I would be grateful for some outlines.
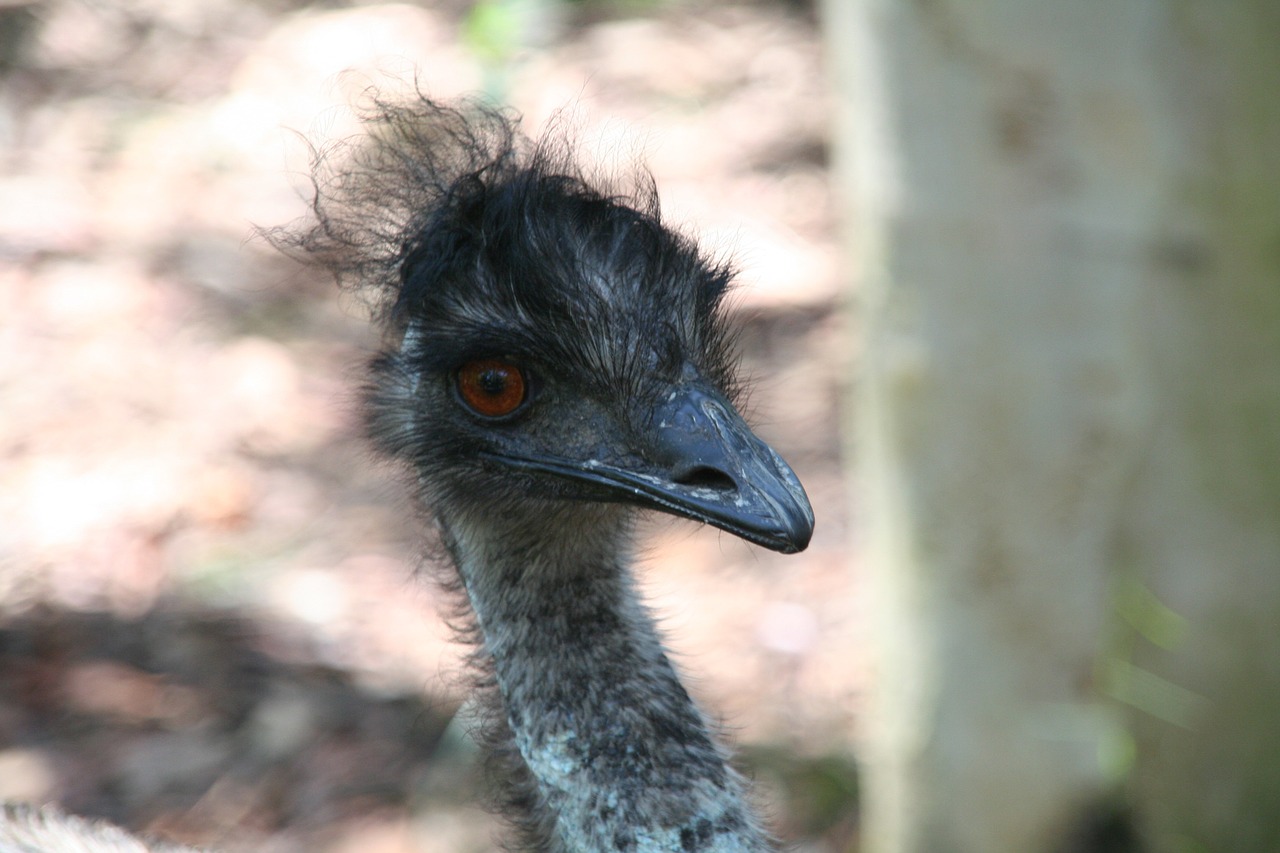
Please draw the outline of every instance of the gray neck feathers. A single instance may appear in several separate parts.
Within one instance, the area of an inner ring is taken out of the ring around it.
[[[652,619],[637,596],[627,564],[627,525],[622,510],[575,504],[525,525],[506,520],[501,531],[466,523],[447,524],[453,554],[482,633],[484,650],[490,657],[507,724],[529,788],[511,799],[535,811],[522,822],[551,837],[528,839],[535,849],[573,851],[683,851],[763,851],[771,848],[745,804],[742,780],[731,770],[666,657]],[[565,535],[565,526],[577,523],[576,535]]]

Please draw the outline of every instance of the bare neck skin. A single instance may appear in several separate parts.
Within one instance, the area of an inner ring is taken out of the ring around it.
[[[551,837],[529,839],[536,849],[572,851],[709,851],[762,851],[771,849],[744,801],[742,781],[730,767],[664,653],[654,622],[637,595],[628,565],[627,518],[625,510],[570,504],[576,512],[531,513],[527,525],[504,518],[496,532],[492,521],[448,524],[453,554],[482,632],[484,651],[490,656],[511,736],[533,788],[523,793],[534,813],[527,822]]]

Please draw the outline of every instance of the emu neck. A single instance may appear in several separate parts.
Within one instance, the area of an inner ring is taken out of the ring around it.
[[[507,724],[532,790],[514,792],[513,801],[527,803],[533,813],[523,818],[525,826],[539,826],[547,838],[531,839],[538,849],[574,851],[753,851],[770,849],[743,801],[743,782],[727,765],[664,652],[653,621],[638,598],[630,573],[626,524],[618,510],[601,511],[598,522],[578,504],[579,516],[544,517],[527,526],[505,522],[502,531],[450,524],[453,552],[492,662]],[[575,517],[573,536],[555,532]]]

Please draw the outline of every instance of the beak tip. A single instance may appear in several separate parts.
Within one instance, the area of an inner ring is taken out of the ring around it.
[[[767,520],[757,517],[756,537],[747,537],[756,543],[782,554],[795,554],[803,551],[810,545],[815,525],[815,520],[812,508],[801,490],[797,499],[782,505],[774,502],[771,517]]]
[[[804,551],[810,544],[814,530],[814,519],[811,513],[806,516],[792,519],[792,523],[785,532],[784,536],[785,548],[780,553],[792,554]]]

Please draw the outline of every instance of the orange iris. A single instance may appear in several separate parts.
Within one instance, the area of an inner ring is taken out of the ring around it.
[[[526,397],[526,381],[522,370],[514,364],[500,359],[481,359],[464,364],[458,371],[456,381],[459,394],[464,403],[476,413],[486,417],[500,417],[510,414],[520,407]]]

